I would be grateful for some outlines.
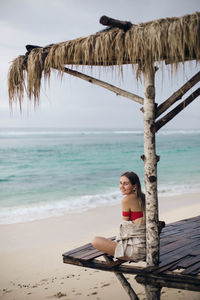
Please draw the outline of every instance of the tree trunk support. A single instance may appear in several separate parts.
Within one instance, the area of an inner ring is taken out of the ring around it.
[[[114,274],[115,274],[117,278],[120,282],[125,290],[129,296],[131,300],[139,300],[138,296],[137,295],[133,289],[130,284],[122,273],[114,272]],[[105,260],[110,263],[111,262],[114,260],[110,257],[106,255],[104,255]]]
[[[154,82],[155,78],[155,70],[153,66],[150,68],[144,68],[143,72],[144,78],[145,97],[144,98],[144,166],[146,205],[146,258],[147,266],[153,266],[158,265],[159,261],[159,243],[158,220],[158,209],[157,186],[157,164],[156,147],[155,134],[153,130],[155,119],[155,86]],[[145,287],[146,291],[146,295],[148,300],[154,299],[155,300],[160,300],[160,288],[153,286],[148,285]]]
[[[106,82],[95,78],[80,72],[73,70],[69,68],[64,67],[62,71],[73,76],[80,78],[92,84],[100,86],[113,92],[117,94],[115,95],[121,95],[119,96],[125,97],[138,103],[143,104],[144,99],[141,97],[137,95],[119,88]],[[56,68],[53,69],[57,70]]]
[[[193,101],[200,95],[200,88],[199,88],[196,90],[189,96],[172,110],[167,114],[155,122],[154,127],[154,131],[156,132],[167,123],[172,119],[180,112],[184,109]]]
[[[169,98],[157,107],[156,112],[156,118],[157,118],[163,113],[177,101],[181,99],[184,94],[191,89],[194,85],[200,81],[200,72],[199,72],[196,74],[189,80],[178,90],[172,94]]]
[[[148,300],[160,300],[160,297],[161,287],[160,287],[156,285],[147,285],[146,283],[145,288],[146,295]]]

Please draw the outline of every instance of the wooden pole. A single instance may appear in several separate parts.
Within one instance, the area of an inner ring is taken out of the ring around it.
[[[133,289],[130,284],[122,273],[121,273],[114,271],[114,273],[118,279],[129,296],[130,299],[133,300],[139,300],[138,296],[137,295]],[[114,260],[106,255],[104,255],[105,260],[109,263],[113,261]]]
[[[119,28],[124,30],[125,31],[129,30],[133,24],[131,22],[127,21],[122,21],[115,19],[109,17],[104,15],[104,16],[101,17],[99,21],[100,23],[100,24],[114,28]]]
[[[184,109],[193,101],[200,95],[200,88],[199,88],[196,90],[189,96],[172,110],[167,114],[161,118],[157,121],[156,122],[154,127],[154,131],[156,132],[167,123],[172,119],[180,112]]]
[[[156,284],[152,285],[150,285],[146,284],[145,286],[145,290],[147,298],[147,300],[160,300],[160,295],[161,287]]]
[[[159,243],[158,220],[158,210],[157,187],[157,164],[156,147],[155,134],[152,130],[155,120],[155,87],[154,83],[155,75],[155,70],[153,66],[150,68],[144,68],[143,72],[144,78],[145,97],[144,98],[144,168],[146,205],[146,258],[147,266],[156,266],[159,262]],[[145,287],[147,299],[150,300],[160,300],[160,288],[154,287],[156,286],[146,285]]]
[[[118,95],[128,98],[131,100],[132,100],[141,104],[143,104],[144,99],[141,97],[137,95],[124,90],[117,87],[106,82],[95,78],[80,72],[70,69],[65,67],[62,71],[66,73],[82,79],[90,83],[100,86],[109,90],[117,94]],[[56,69],[55,67],[54,69]]]
[[[177,101],[182,98],[183,95],[189,90],[197,83],[200,81],[200,72],[199,72],[196,74],[189,80],[178,90],[172,94],[169,98],[157,107],[156,112],[156,118],[157,118],[163,113],[172,105]]]
[[[151,130],[154,126],[155,118],[155,90],[154,83],[155,71],[151,68],[144,72],[144,84],[145,88],[144,107],[144,167],[145,177],[146,199],[146,225],[147,233],[146,231],[147,245],[147,265],[152,266],[157,265],[159,261],[159,244],[158,221],[158,212],[157,189],[157,163],[156,150],[155,133]]]

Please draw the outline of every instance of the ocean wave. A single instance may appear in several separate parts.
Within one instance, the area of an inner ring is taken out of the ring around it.
[[[62,131],[57,130],[53,131],[44,131],[40,130],[42,131],[1,131],[0,133],[0,137],[4,138],[5,137],[11,137],[15,136],[18,137],[23,136],[21,137],[32,136],[52,136],[56,135],[60,136],[65,135],[100,135],[119,134],[143,134],[143,131],[141,130],[112,130],[91,130],[89,131],[85,130],[75,131],[71,131],[65,130],[67,131],[61,130]]]
[[[196,183],[194,184],[190,184],[186,185],[184,184],[182,185],[178,184],[180,185],[175,184],[170,186],[169,183],[167,186],[161,185],[158,189],[158,196],[162,197],[171,196],[182,195],[180,194],[200,192],[200,184]]]
[[[17,130],[1,130],[0,133],[0,137],[3,138],[15,137],[38,136],[49,136],[76,135],[106,135],[110,134],[119,135],[130,135],[128,134],[135,135],[143,135],[143,130],[141,129],[118,129],[109,129],[103,130],[99,129],[95,130],[80,129],[75,130],[55,129],[51,130],[46,129],[36,130],[19,130],[15,129]],[[158,132],[158,135],[187,135],[200,134],[200,129],[192,130],[185,130],[181,129],[179,130],[162,130]]]
[[[80,213],[89,209],[94,208],[101,206],[111,206],[120,202],[120,192],[112,192],[105,194],[87,195],[80,197],[70,198],[63,200],[46,203],[40,203],[23,206],[19,206],[4,208],[0,209],[0,224],[10,224],[27,222],[36,220],[65,215],[67,213]]]
[[[196,129],[197,130],[193,129],[195,130],[163,130],[162,132],[162,130],[158,132],[158,135],[194,135],[198,134],[196,135],[200,134],[200,130]]]
[[[103,194],[87,195],[80,197],[73,197],[63,200],[57,201],[53,201],[46,203],[42,202],[24,206],[7,207],[0,209],[0,224],[10,224],[27,222],[54,217],[62,216],[66,214],[77,213],[81,213],[90,209],[98,207],[107,206],[112,206],[120,203],[122,197],[119,191],[114,191]],[[193,185],[186,185],[160,186],[158,192],[158,197],[162,202],[162,197],[174,196],[179,195],[186,193],[192,193],[200,191],[200,184],[195,184]]]

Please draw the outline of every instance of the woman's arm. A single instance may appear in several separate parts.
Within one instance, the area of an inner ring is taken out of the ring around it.
[[[122,200],[122,219],[127,221],[130,220],[130,216],[128,214],[130,211],[130,207],[128,199],[128,197],[124,197]],[[123,214],[124,212],[124,216]],[[128,216],[125,216],[126,215]]]

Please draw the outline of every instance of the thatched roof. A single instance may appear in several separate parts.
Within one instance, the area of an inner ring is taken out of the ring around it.
[[[50,76],[51,68],[55,68],[62,72],[64,65],[76,65],[105,66],[129,64],[137,65],[138,70],[141,70],[142,66],[151,66],[155,62],[164,62],[177,65],[179,62],[183,63],[187,60],[200,60],[200,12],[190,15],[186,15],[179,18],[171,18],[161,19],[137,25],[132,25],[130,29],[126,31],[118,28],[113,28],[107,31],[94,34],[87,37],[50,45],[46,47],[36,48],[24,55],[20,56],[13,61],[8,74],[9,96],[11,101],[15,98],[22,99],[25,85],[25,78],[27,72],[27,93],[30,99],[33,95],[35,99],[39,99],[40,86],[42,75]]]

